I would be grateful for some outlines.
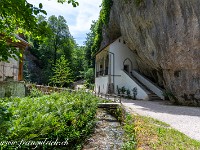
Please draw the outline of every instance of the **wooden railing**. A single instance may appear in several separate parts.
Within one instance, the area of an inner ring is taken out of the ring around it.
[[[108,69],[104,70],[101,71],[97,72],[96,73],[96,77],[98,77],[108,75]]]

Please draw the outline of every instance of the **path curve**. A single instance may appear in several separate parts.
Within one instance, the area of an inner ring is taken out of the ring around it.
[[[128,100],[122,99],[122,104],[131,111],[143,116],[146,116],[154,118],[167,123],[168,124],[172,127],[192,138],[197,140],[200,141],[200,108],[198,107],[175,106],[170,105],[165,102],[167,101],[154,101],[134,100]]]

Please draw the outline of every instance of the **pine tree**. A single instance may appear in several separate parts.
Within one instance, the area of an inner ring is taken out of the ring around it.
[[[53,72],[54,74],[51,78],[50,80],[52,84],[56,85],[60,85],[58,86],[62,87],[66,84],[70,84],[68,83],[72,82],[71,75],[72,75],[71,71],[69,67],[69,64],[67,60],[63,54],[57,61],[53,68]]]

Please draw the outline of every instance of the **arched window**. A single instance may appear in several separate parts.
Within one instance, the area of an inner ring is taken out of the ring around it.
[[[132,71],[133,67],[132,61],[128,58],[126,58],[123,63],[123,65],[124,69],[123,67],[124,71],[125,71],[129,73]]]

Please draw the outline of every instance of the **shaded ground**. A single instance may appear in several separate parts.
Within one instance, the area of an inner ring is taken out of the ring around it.
[[[95,130],[93,134],[86,142],[83,148],[83,150],[121,150],[121,149],[123,142],[123,130],[119,122],[114,117],[109,114],[104,110],[103,109],[99,109],[97,113],[97,119],[98,119]]]
[[[168,124],[172,127],[176,129],[190,137],[199,141],[200,141],[200,108],[198,107],[175,106],[170,105],[165,102],[167,101],[154,101],[134,100],[127,100],[123,99],[122,101],[123,105],[127,108],[128,111],[136,113],[140,115],[147,116],[154,118],[167,123]]]

